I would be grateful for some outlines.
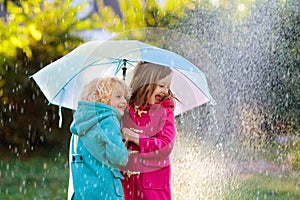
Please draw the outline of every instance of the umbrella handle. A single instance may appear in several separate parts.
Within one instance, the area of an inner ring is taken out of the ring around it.
[[[126,65],[127,61],[126,59],[123,59],[123,63],[124,67],[122,68],[123,74],[122,72],[123,78],[124,82],[126,78],[126,73],[127,69]]]

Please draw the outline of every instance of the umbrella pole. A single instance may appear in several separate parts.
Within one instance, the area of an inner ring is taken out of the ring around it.
[[[126,77],[126,73],[127,67],[126,66],[127,60],[125,59],[123,59],[123,65],[124,65],[122,69],[123,73],[122,76],[123,74],[123,79],[125,82]]]

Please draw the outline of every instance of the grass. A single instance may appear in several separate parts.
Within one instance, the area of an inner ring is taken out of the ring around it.
[[[228,193],[225,195],[225,199],[232,200],[230,199],[241,200],[253,199],[276,200],[296,200],[300,199],[300,187],[298,184],[299,178],[295,175],[284,175],[284,176],[276,174],[268,175],[257,174],[255,175],[247,176],[243,176],[238,178],[235,183],[236,183],[234,187],[228,189]]]
[[[67,198],[67,191],[69,171],[68,166],[68,152],[67,148],[60,150],[52,147],[53,151],[44,151],[31,155],[25,160],[18,158],[4,156],[3,152],[0,153],[0,199],[9,200],[16,200],[20,199],[29,200],[39,200],[41,199],[58,200]],[[178,184],[172,183],[175,188],[172,188],[175,194],[174,199],[179,199],[187,195],[185,190],[192,191],[202,190],[205,188],[221,187],[220,194],[217,199],[236,200],[258,199],[277,200],[282,199],[287,200],[300,199],[299,174],[267,174],[240,175],[231,180],[224,181],[217,177],[208,181],[212,175],[209,172],[207,177],[203,177],[201,181],[203,188],[196,188],[188,189],[183,187],[193,187],[199,183],[190,184],[198,180],[192,180],[193,176],[191,173],[191,180],[184,181],[188,185],[178,186]],[[207,197],[206,193],[201,197],[196,197],[193,199],[216,199],[213,197]],[[179,172],[173,171],[173,176],[180,177],[183,169]],[[193,165],[198,165],[199,163],[192,162]],[[177,166],[173,166],[175,170]],[[202,163],[205,161],[198,161]],[[201,166],[194,166],[198,168]]]
[[[259,153],[255,152],[247,156],[243,156],[240,164],[236,165],[239,159],[231,156],[235,154],[228,153],[223,155],[218,151],[213,151],[214,149],[209,145],[194,143],[181,138],[179,136],[173,152],[172,158],[172,171],[173,177],[172,184],[173,200],[189,199],[194,200],[213,200],[217,199],[236,200],[258,200],[262,199],[273,200],[296,200],[300,199],[300,171],[289,171],[288,163],[284,162],[286,154],[286,149],[280,149],[276,146],[264,149],[263,154],[260,154],[258,160],[253,160],[254,153]],[[244,155],[240,151],[238,155]],[[183,145],[188,143],[190,145]]]
[[[27,160],[1,158],[0,165],[0,199],[11,200],[16,200],[21,199],[28,200],[50,199],[52,200],[67,199],[68,173],[69,175],[67,160],[67,154],[62,156],[60,153],[54,154],[52,153],[46,156],[35,156]]]

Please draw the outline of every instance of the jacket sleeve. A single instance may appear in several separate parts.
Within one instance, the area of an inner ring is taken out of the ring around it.
[[[175,127],[175,123],[174,114],[172,108],[169,107],[165,108],[165,113],[161,118],[160,123],[162,128],[159,130],[160,131],[151,137],[140,137],[140,153],[141,157],[148,158],[166,157],[169,156],[172,151],[174,144],[176,134]]]
[[[101,123],[101,130],[103,130],[103,134],[102,137],[104,142],[105,140],[105,155],[109,162],[114,165],[119,165],[123,166],[127,164],[128,158],[128,151],[124,144],[122,140],[122,136],[121,131],[119,120],[114,116],[110,116],[104,119],[103,118],[103,123]]]
[[[126,165],[128,160],[128,152],[122,140],[122,137],[120,129],[120,124],[116,117],[110,116],[105,118],[99,123],[91,129],[89,130],[88,134],[84,135],[85,136],[79,137],[89,151],[98,161],[116,168]]]

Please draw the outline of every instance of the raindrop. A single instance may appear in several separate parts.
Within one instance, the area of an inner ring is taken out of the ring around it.
[[[24,108],[22,106],[20,112],[22,114],[24,114]]]

